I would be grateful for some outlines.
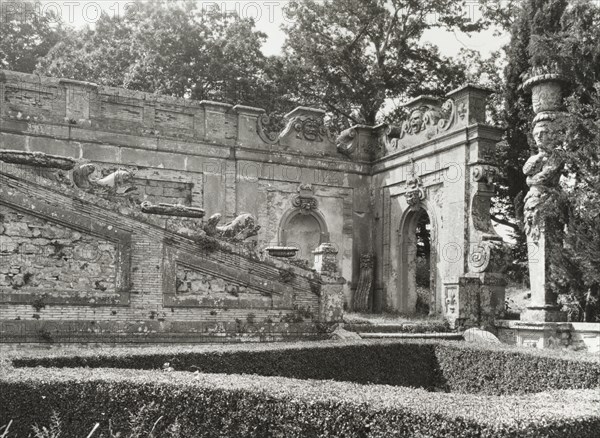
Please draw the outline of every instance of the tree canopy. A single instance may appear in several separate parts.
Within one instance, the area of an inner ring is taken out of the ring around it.
[[[31,0],[16,0],[9,2],[0,2],[0,68],[32,74],[39,59],[45,56],[51,48],[65,36],[65,30],[59,17],[50,9],[43,14],[38,3]]]
[[[97,22],[94,29],[87,28],[71,31],[64,39],[54,46],[38,65],[36,72],[44,75],[66,77],[97,82],[101,84],[200,100],[216,100],[225,102],[258,105],[270,104],[268,69],[272,62],[261,53],[261,46],[267,36],[256,29],[252,20],[241,18],[234,14],[202,10],[195,1],[171,2],[152,0],[137,3],[122,17],[103,14]]]
[[[427,1],[423,0],[342,0],[330,1],[300,0],[290,12],[292,23],[285,27],[287,38],[284,51],[289,68],[296,69],[298,80],[292,92],[300,99],[325,108],[336,115],[345,117],[354,123],[365,123],[374,125],[386,100],[396,98],[405,99],[422,94],[441,95],[464,82],[464,67],[441,55],[436,47],[421,40],[424,31],[433,27],[448,27],[468,30],[472,28],[462,16],[462,2],[446,0]]]
[[[546,152],[565,165],[561,183],[562,190],[539,207],[548,229],[561,240],[552,245],[548,280],[552,289],[568,297],[570,309],[580,309],[572,316],[575,320],[584,318],[584,309],[596,300],[600,281],[600,181],[599,177],[600,137],[600,9],[589,0],[529,0],[517,8],[511,28],[511,41],[506,50],[508,62],[505,71],[503,123],[506,128],[505,140],[500,149],[505,182],[504,186],[505,194],[513,199],[516,215],[522,210],[522,198],[527,189],[521,166],[535,148],[531,133],[533,115],[531,97],[521,86],[525,77],[540,71],[556,71],[568,79],[565,112],[555,121],[553,139]],[[585,311],[586,319],[596,318],[599,313]]]

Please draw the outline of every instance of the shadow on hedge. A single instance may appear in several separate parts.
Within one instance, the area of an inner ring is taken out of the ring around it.
[[[546,354],[503,347],[483,347],[470,344],[446,342],[422,342],[366,343],[339,344],[277,345],[256,348],[252,346],[224,350],[185,351],[156,348],[141,352],[133,349],[115,354],[104,354],[13,359],[14,367],[50,367],[67,368],[78,367],[153,370],[169,369],[176,371],[234,374],[251,374],[306,379],[345,381],[363,384],[383,384],[419,388],[434,391],[487,394],[492,395],[533,393],[556,389],[585,389],[600,388],[600,369],[597,361],[588,361],[575,358],[552,357]]]

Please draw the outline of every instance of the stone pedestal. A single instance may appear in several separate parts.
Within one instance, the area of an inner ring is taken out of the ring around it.
[[[334,278],[326,276],[321,276],[321,285],[319,305],[320,322],[341,322],[343,318],[343,309],[344,299],[343,286],[345,282],[342,277]]]
[[[337,265],[337,257],[338,251],[333,244],[327,242],[322,244],[313,251],[315,257],[314,262],[314,269],[320,276],[320,288],[319,313],[321,322],[341,322],[343,317],[343,312],[344,298],[343,287],[345,280],[339,276]]]
[[[452,328],[465,327],[483,327],[487,329],[493,329],[495,319],[501,316],[504,308],[505,292],[505,280],[503,274],[475,273],[469,273],[460,277],[444,281],[444,316],[449,322]]]
[[[542,231],[537,239],[528,236],[527,240],[528,248],[528,260],[530,280],[531,299],[531,303],[521,315],[521,320],[526,321],[547,322],[566,321],[566,313],[560,311],[560,307],[556,303],[556,296],[548,286],[546,273],[548,268],[548,258],[546,242],[547,237],[546,233]]]

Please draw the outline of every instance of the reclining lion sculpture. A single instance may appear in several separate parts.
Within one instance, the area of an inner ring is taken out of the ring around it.
[[[232,221],[222,226],[217,225],[221,218],[221,214],[216,213],[209,218],[204,226],[204,230],[208,236],[215,237],[231,241],[243,241],[257,234],[261,227],[255,224],[255,218],[250,214],[246,213],[239,215]]]

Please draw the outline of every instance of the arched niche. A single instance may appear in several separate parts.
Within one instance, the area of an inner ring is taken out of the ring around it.
[[[312,251],[322,243],[329,242],[329,234],[325,220],[323,216],[318,210],[314,209],[309,211],[299,208],[294,208],[285,213],[280,222],[278,237],[281,245],[286,246],[293,246],[299,248],[298,257],[306,260],[313,261],[313,256]]]
[[[402,216],[399,228],[399,251],[398,268],[399,274],[397,288],[397,311],[410,314],[415,313],[417,301],[417,237],[417,227],[424,215],[429,218],[430,234],[429,277],[429,314],[433,315],[439,312],[438,300],[440,283],[439,279],[437,253],[437,227],[435,214],[428,208],[426,203],[422,202],[407,209]]]

